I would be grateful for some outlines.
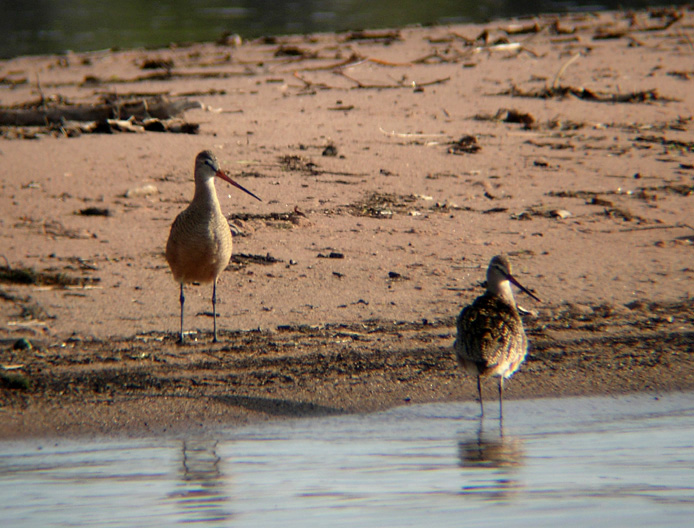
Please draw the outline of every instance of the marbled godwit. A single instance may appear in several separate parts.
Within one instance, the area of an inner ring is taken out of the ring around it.
[[[499,394],[500,418],[502,413],[503,380],[510,377],[519,367],[525,358],[527,350],[527,339],[513,295],[510,283],[512,283],[537,301],[541,300],[518,282],[511,274],[511,266],[506,256],[494,256],[488,266],[486,292],[462,310],[457,319],[457,338],[454,344],[456,357],[461,367],[471,374],[477,376],[477,384],[482,416],[484,412],[480,377],[485,376],[497,376],[499,380]]]
[[[234,181],[221,170],[215,156],[209,151],[202,151],[197,155],[195,163],[195,189],[194,196],[188,207],[178,215],[172,225],[166,247],[166,258],[176,281],[180,283],[180,343],[184,341],[184,284],[194,282],[213,283],[212,303],[214,326],[214,342],[217,342],[216,305],[216,288],[218,277],[228,264],[232,253],[232,237],[228,222],[222,213],[215,189],[214,181],[215,175],[260,200],[257,196]]]

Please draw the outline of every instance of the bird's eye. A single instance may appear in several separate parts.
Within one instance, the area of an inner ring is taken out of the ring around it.
[[[212,161],[208,160],[205,160],[205,164],[207,165],[214,170],[216,170],[216,169]]]

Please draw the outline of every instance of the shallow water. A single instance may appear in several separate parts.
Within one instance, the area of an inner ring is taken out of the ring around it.
[[[274,422],[223,430],[205,437],[0,442],[0,518],[3,526],[170,526],[180,523],[196,523],[203,526],[553,526],[691,526],[694,507],[694,393],[676,393],[658,396],[638,395],[616,398],[547,399],[506,402],[502,431],[493,405],[489,405],[488,416],[480,423],[475,403],[414,405],[376,414]]]

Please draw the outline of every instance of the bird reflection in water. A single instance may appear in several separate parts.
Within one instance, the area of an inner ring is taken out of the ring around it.
[[[184,512],[184,522],[202,522],[213,525],[229,520],[232,516],[231,512],[226,506],[230,499],[225,489],[225,477],[222,471],[222,459],[216,454],[217,442],[212,440],[194,439],[182,441],[182,456],[178,489],[171,496],[178,504]]]
[[[467,481],[462,490],[463,495],[474,496],[489,500],[505,500],[522,488],[522,484],[514,476],[523,465],[525,455],[522,442],[519,438],[504,436],[500,423],[498,432],[485,434],[481,418],[477,431],[471,434],[462,435],[458,443],[459,464]]]

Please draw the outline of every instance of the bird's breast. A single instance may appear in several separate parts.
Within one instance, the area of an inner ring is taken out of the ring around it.
[[[228,223],[219,210],[202,210],[190,207],[178,216],[172,226],[166,248],[166,257],[175,279],[179,282],[213,282],[228,264],[232,253],[232,238]]]

